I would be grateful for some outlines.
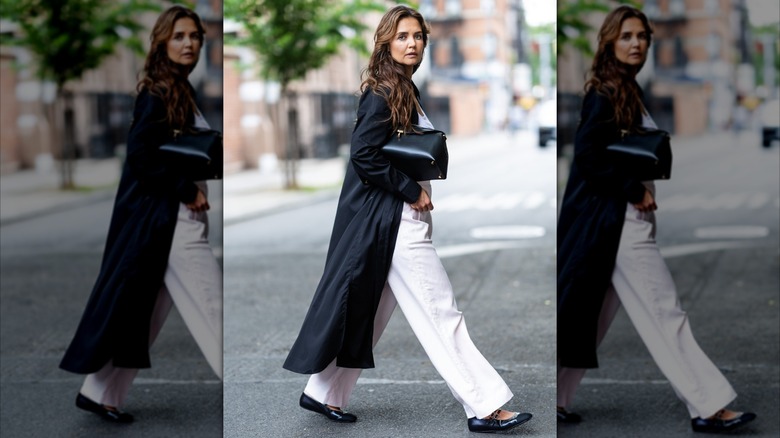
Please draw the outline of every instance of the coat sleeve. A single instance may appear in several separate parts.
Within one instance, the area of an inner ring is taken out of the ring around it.
[[[187,179],[164,163],[159,154],[159,147],[170,137],[165,108],[163,101],[144,90],[139,95],[136,101],[134,112],[134,119],[128,136],[127,153],[127,161],[128,169],[139,182],[143,188],[153,193],[166,193],[174,195],[180,202],[189,203],[195,200],[198,189],[195,183]]]
[[[372,184],[393,193],[407,203],[413,203],[418,200],[422,189],[418,183],[405,174],[395,169],[383,155],[380,148],[390,137],[394,131],[390,123],[391,113],[385,98],[374,93],[370,90],[366,90],[361,97],[358,109],[358,116],[351,140],[351,163],[354,169],[364,184]]]
[[[613,121],[614,115],[614,110],[608,98],[592,90],[585,94],[581,116],[581,122],[576,134],[574,160],[584,179],[600,190],[611,192],[619,191],[629,202],[636,203],[641,201],[646,190],[643,184],[639,181],[630,177],[624,169],[619,169],[606,153],[606,147],[618,138],[618,130]]]

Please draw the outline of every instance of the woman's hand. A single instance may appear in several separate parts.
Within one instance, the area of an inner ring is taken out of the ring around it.
[[[194,212],[203,212],[209,210],[210,206],[208,202],[204,193],[199,189],[196,196],[195,200],[191,203],[186,204],[186,207],[190,210]]]
[[[654,198],[650,190],[646,189],[643,200],[641,202],[633,204],[636,209],[641,212],[651,212],[656,210],[657,208]]]
[[[427,192],[422,188],[419,199],[415,203],[411,204],[411,208],[417,211],[429,211],[434,209],[433,205]]]

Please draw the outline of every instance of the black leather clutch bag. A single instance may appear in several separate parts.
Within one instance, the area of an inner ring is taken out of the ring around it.
[[[445,132],[414,126],[412,132],[397,131],[392,137],[381,149],[382,153],[390,162],[392,166],[416,181],[423,181],[439,179],[447,179],[448,155]]]
[[[173,166],[187,178],[194,181],[212,179],[221,179],[223,175],[223,149],[222,136],[219,131],[208,129],[198,129],[176,135],[172,141],[161,146],[160,152],[169,165]]]
[[[671,175],[672,155],[669,133],[663,130],[653,129],[642,129],[635,132],[622,131],[621,139],[615,143],[607,146],[607,152],[621,169],[628,175],[641,181],[669,179]]]

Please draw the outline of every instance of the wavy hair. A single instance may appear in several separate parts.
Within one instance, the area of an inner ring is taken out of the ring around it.
[[[418,105],[412,80],[406,76],[404,66],[393,59],[390,52],[390,45],[396,35],[396,31],[401,20],[411,17],[418,21],[423,32],[423,51],[420,55],[421,61],[427,46],[430,28],[420,13],[410,7],[403,5],[397,5],[386,12],[377,27],[374,37],[374,48],[367,67],[362,74],[363,80],[360,88],[362,92],[369,88],[375,93],[385,98],[391,111],[390,121],[394,128],[402,128],[407,131],[411,130],[412,116],[417,110]],[[413,68],[415,72],[420,64],[416,64]]]
[[[622,129],[629,129],[636,124],[644,112],[643,106],[641,102],[641,91],[634,78],[644,64],[632,66],[620,62],[615,55],[615,43],[620,36],[621,27],[624,21],[630,18],[638,18],[642,23],[648,38],[648,49],[652,40],[652,28],[645,14],[636,8],[629,6],[620,6],[609,13],[601,27],[598,36],[598,47],[584,88],[585,92],[593,89],[597,92],[608,97],[615,111],[615,122]]]
[[[150,36],[151,46],[146,58],[142,77],[135,88],[139,93],[146,88],[150,94],[160,97],[164,102],[166,109],[166,118],[172,129],[184,130],[192,121],[192,117],[197,111],[194,93],[187,79],[188,74],[195,68],[196,62],[189,66],[183,66],[172,61],[167,52],[167,44],[172,37],[175,24],[179,19],[188,18],[192,19],[196,26],[202,43],[205,32],[205,28],[200,18],[194,11],[179,5],[174,5],[166,10],[158,17]]]

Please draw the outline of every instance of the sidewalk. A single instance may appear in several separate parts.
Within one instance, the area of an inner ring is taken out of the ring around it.
[[[47,171],[23,170],[0,176],[0,225],[5,225],[54,212],[72,208],[112,198],[115,194],[121,171],[119,158],[109,159],[83,159],[75,161],[74,170],[75,190],[60,190],[60,171],[58,165]]]
[[[76,190],[67,191],[59,189],[60,181],[59,169],[56,167],[46,172],[24,170],[0,176],[0,225],[5,225],[43,215],[111,199],[115,196],[121,172],[119,159],[87,159],[77,160],[74,173]],[[230,201],[213,203],[223,205],[225,225],[300,203],[337,195],[344,173],[343,158],[322,160],[309,159],[300,161],[298,177],[299,190],[284,190],[284,176],[282,167],[272,172],[262,173],[255,168],[226,175],[223,184],[223,199]]]
[[[214,206],[222,205],[224,226],[278,211],[337,197],[344,177],[346,161],[342,157],[327,159],[300,159],[297,175],[299,190],[284,190],[284,163],[280,161],[277,169],[263,172],[257,169],[248,169],[226,175],[223,181],[222,202],[212,202]],[[105,159],[82,159],[76,161],[74,175],[77,190],[65,191],[59,189],[60,176],[58,166],[46,172],[24,170],[0,176],[0,225],[5,225],[43,215],[114,198],[121,171],[119,158]],[[468,137],[449,137],[448,142],[451,163],[468,160],[478,154],[488,153],[497,144],[514,140],[505,133],[500,132]]]

